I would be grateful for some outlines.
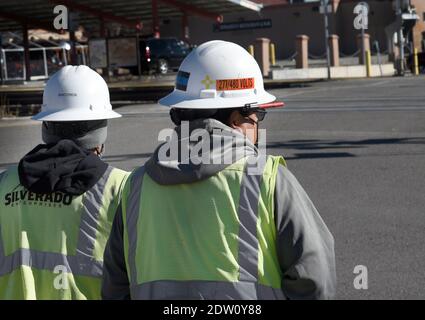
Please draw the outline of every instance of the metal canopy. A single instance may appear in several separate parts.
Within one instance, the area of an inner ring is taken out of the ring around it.
[[[52,9],[59,4],[67,5],[69,11],[77,13],[76,22],[88,30],[98,30],[102,19],[107,23],[117,23],[130,32],[136,30],[136,24],[143,22],[143,33],[150,32],[152,23],[152,1],[156,1],[158,5],[159,20],[182,17],[184,13],[189,16],[196,15],[219,21],[219,17],[225,13],[245,11],[260,11],[263,6],[257,2],[246,0],[131,0],[8,0],[0,0],[0,31],[11,31],[22,30],[22,25],[27,23],[29,28],[39,28],[53,30],[53,21],[55,17]]]

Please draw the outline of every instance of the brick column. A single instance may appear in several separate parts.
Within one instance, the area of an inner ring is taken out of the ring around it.
[[[305,35],[298,35],[296,38],[296,48],[297,52],[296,61],[296,68],[308,68],[308,45],[309,37]]]
[[[421,18],[424,16],[425,12],[425,1],[421,0],[411,0],[411,4],[415,7],[417,13],[420,18],[416,23],[412,31],[412,36],[415,49],[416,48],[420,51],[418,52],[423,52],[423,48],[422,41],[425,40],[425,20]]]
[[[254,55],[256,60],[259,65],[263,75],[265,77],[269,76],[270,68],[270,62],[269,51],[270,39],[266,38],[258,38],[255,40],[254,51]]]
[[[337,35],[330,35],[329,38],[329,42],[331,58],[331,66],[336,67],[340,66],[339,53],[339,36]]]

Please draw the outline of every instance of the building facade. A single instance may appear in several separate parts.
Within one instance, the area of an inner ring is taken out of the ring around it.
[[[323,56],[326,50],[325,43],[324,18],[320,11],[320,1],[303,2],[295,1],[291,3],[284,3],[265,6],[260,13],[252,12],[224,14],[224,23],[220,29],[215,22],[198,16],[189,17],[189,41],[195,45],[209,40],[216,39],[235,42],[245,47],[254,43],[255,39],[263,37],[268,38],[276,45],[276,59],[285,59],[295,55],[295,40],[297,35],[303,34],[309,36],[309,51],[312,56]],[[336,13],[329,14],[330,32],[339,36],[340,51],[342,55],[352,55],[358,50],[357,43],[357,37],[361,31],[354,29],[354,7],[361,1],[346,0],[335,1]],[[369,27],[367,32],[370,36],[371,44],[377,42],[382,52],[387,52],[391,42],[384,29],[396,21],[396,14],[393,7],[393,0],[368,0],[369,8]],[[420,19],[410,36],[414,41],[415,46],[421,51],[425,28],[424,18],[425,0],[411,0],[413,5],[417,8]],[[180,19],[161,21],[161,36],[166,37],[170,36],[182,38],[181,31],[181,23]],[[372,45],[372,51],[376,48]]]

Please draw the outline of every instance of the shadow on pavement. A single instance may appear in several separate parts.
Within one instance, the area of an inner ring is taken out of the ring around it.
[[[291,150],[317,150],[338,149],[356,149],[365,148],[370,146],[389,145],[425,145],[425,137],[411,137],[407,138],[391,138],[369,139],[356,140],[352,141],[312,140],[293,140],[286,142],[276,142],[267,144],[267,149],[277,149],[281,148]],[[305,159],[330,158],[357,157],[358,155],[348,152],[306,152],[304,153],[296,153],[284,158],[288,160]],[[418,155],[425,154],[425,149],[423,153],[417,152],[411,154],[413,155]]]
[[[327,153],[297,153],[292,156],[285,157],[286,160],[297,160],[308,159],[329,158],[339,158],[352,157],[356,157],[356,155],[350,153],[344,152],[331,152]]]

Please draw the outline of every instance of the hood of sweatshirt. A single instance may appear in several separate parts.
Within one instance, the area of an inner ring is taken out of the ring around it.
[[[30,191],[36,193],[44,193],[61,192],[74,195],[81,195],[94,186],[106,171],[108,165],[100,159],[97,155],[90,151],[83,149],[70,140],[61,140],[54,144],[41,144],[36,147],[21,159],[18,166],[19,179],[21,184]]]
[[[196,182],[206,179],[221,171],[228,166],[236,162],[245,157],[257,155],[258,151],[254,144],[241,133],[233,129],[214,119],[200,119],[189,122],[184,122],[179,126],[174,129],[173,134],[169,136],[169,140],[158,146],[151,158],[146,162],[145,167],[146,173],[157,183],[163,185],[171,185]]]

